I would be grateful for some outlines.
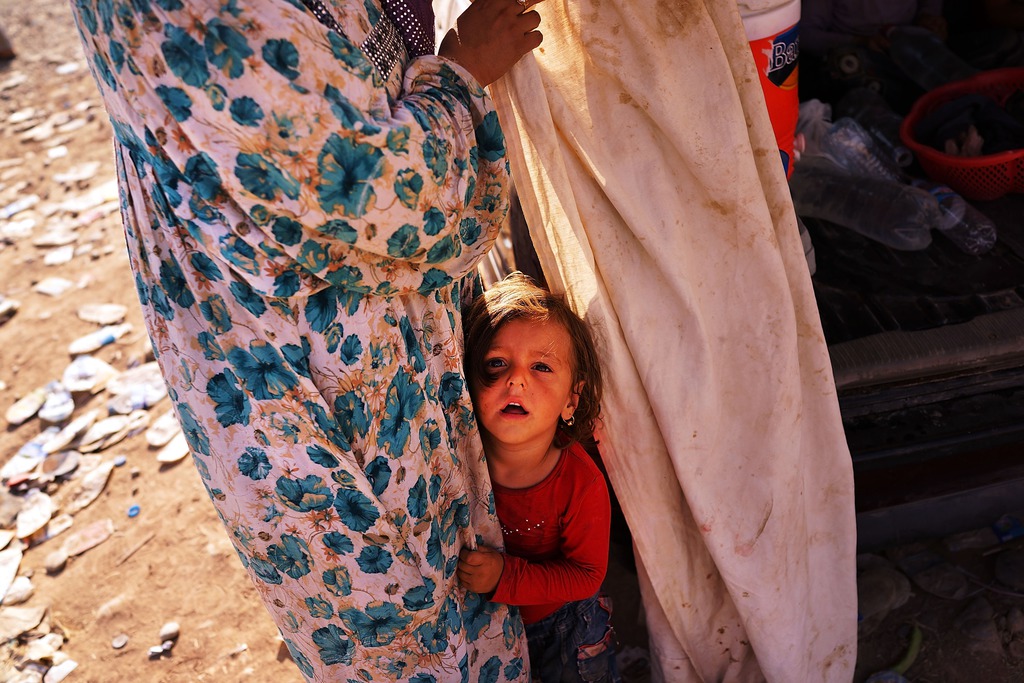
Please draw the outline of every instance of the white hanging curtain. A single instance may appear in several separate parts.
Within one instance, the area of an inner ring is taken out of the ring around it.
[[[539,5],[545,43],[492,88],[511,153],[513,175],[549,285],[567,292],[575,308],[594,325],[602,345],[607,381],[601,453],[635,542],[656,678],[673,683],[696,681],[846,682],[852,679],[856,655],[855,524],[852,467],[840,420],[831,369],[784,173],[735,0],[547,0]]]

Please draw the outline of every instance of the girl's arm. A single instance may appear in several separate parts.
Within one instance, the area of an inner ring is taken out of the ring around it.
[[[492,601],[515,605],[542,604],[580,600],[590,597],[600,588],[607,570],[611,511],[608,492],[603,477],[598,474],[577,498],[566,519],[562,540],[562,558],[534,563],[518,557],[504,555],[504,565],[494,590]]]

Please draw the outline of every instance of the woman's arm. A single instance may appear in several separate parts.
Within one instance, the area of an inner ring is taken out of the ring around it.
[[[226,4],[215,0],[177,1],[126,6],[115,13],[105,12],[106,4],[85,0],[77,4],[84,37],[98,53],[92,67],[107,102],[124,102],[111,112],[115,131],[140,176],[154,178],[166,201],[157,201],[169,226],[178,226],[248,279],[260,270],[300,268],[317,283],[348,284],[362,280],[362,268],[401,261],[458,275],[472,268],[506,211],[502,189],[507,177],[504,142],[496,116],[482,87],[461,65],[443,57],[423,56],[409,64],[401,96],[392,102],[364,52],[346,37],[329,30],[296,2]],[[509,42],[498,69],[528,43],[520,25],[502,25],[500,12],[484,18],[494,42]],[[342,26],[358,27],[366,14],[361,3],[351,3],[353,17],[340,17]],[[512,0],[484,0],[483,7],[503,3],[519,8]],[[460,61],[476,69],[475,60],[460,54]],[[409,277],[408,286],[418,287],[421,277]]]

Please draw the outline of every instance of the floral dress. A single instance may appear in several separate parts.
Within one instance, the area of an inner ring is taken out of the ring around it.
[[[473,269],[493,241],[507,208],[507,163],[501,129],[483,89],[461,67],[439,57],[397,55],[393,70],[381,69],[360,46],[373,44],[388,21],[375,1],[326,3],[336,22],[332,31],[297,0],[71,0],[86,54],[111,119],[128,249],[148,329],[198,471],[236,549],[305,678],[311,681],[527,681],[519,615],[457,588],[457,552],[466,544],[500,545],[500,532],[461,364],[460,301],[477,287]]]

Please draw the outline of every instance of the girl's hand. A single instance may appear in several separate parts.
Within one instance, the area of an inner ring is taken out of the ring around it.
[[[472,74],[481,85],[487,86],[508,71],[521,57],[541,44],[542,35],[537,29],[540,23],[539,13],[532,11],[527,11],[527,7],[539,0],[526,0],[526,6],[515,0],[476,0],[457,18],[456,27],[450,30],[442,41],[438,54],[457,62]]]
[[[457,570],[457,575],[461,584],[467,589],[480,594],[490,594],[495,590],[502,573],[504,565],[503,555],[495,549],[480,545],[476,551],[464,547],[461,552]]]

